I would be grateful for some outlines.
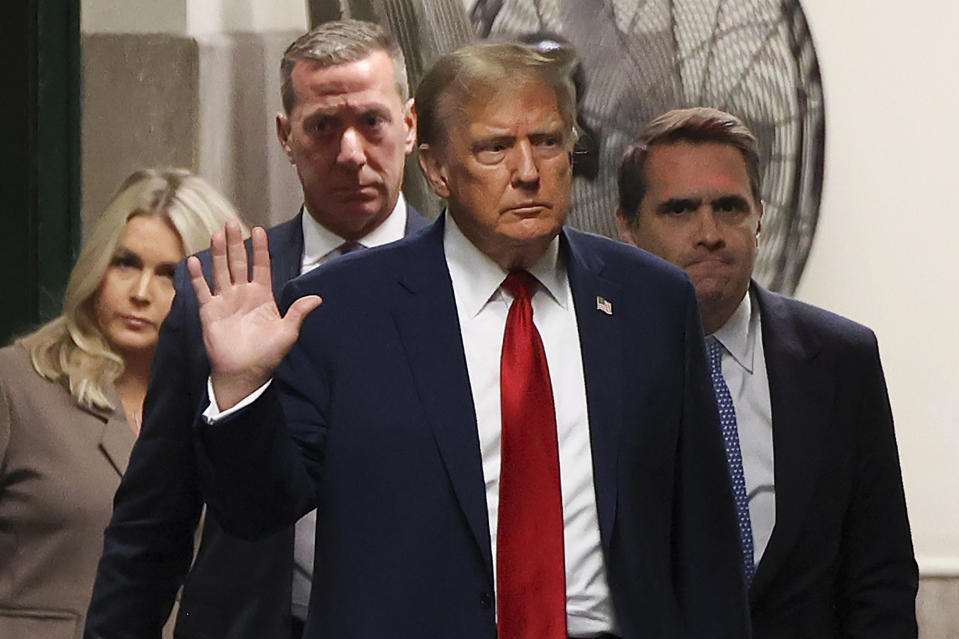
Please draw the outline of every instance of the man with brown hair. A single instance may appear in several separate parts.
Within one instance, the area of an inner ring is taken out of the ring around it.
[[[211,509],[226,527],[244,535],[261,536],[317,505],[316,570],[306,637],[507,639],[748,637],[748,628],[732,508],[712,396],[709,390],[694,292],[679,270],[620,243],[567,228],[576,108],[565,51],[541,53],[517,44],[478,43],[445,55],[427,73],[416,93],[421,166],[435,192],[449,203],[446,214],[423,234],[333,264],[290,283],[282,296],[285,317],[271,304],[266,239],[254,230],[252,281],[236,227],[214,240],[214,293],[194,260],[190,264],[212,370],[210,405],[196,425],[205,492]]]
[[[699,303],[739,521],[742,558],[750,596],[753,636],[758,639],[901,638],[916,637],[915,602],[917,580],[892,421],[875,335],[870,330],[841,317],[767,291],[751,280],[761,228],[760,170],[756,139],[737,117],[708,107],[669,111],[652,121],[625,153],[619,172],[620,204],[618,218],[622,240],[652,252],[683,268],[693,281]]]
[[[203,505],[194,457],[191,423],[199,410],[209,369],[197,314],[197,302],[184,267],[176,277],[177,297],[161,335],[150,392],[146,402],[143,427],[115,501],[86,626],[87,638],[158,637],[182,582],[183,588],[175,629],[175,636],[235,639],[299,639],[306,618],[313,567],[313,513],[262,541],[248,542],[223,532],[212,517],[205,517],[202,538],[194,558],[194,534]],[[413,149],[416,131],[403,56],[394,38],[378,25],[353,19],[322,24],[294,41],[286,50],[281,65],[283,111],[275,116],[278,140],[298,174],[303,190],[304,206],[296,217],[269,230],[272,256],[272,282],[277,291],[289,280],[347,253],[392,242],[426,225],[426,221],[406,204],[400,190],[406,157]],[[208,272],[211,266],[209,252],[200,255]]]

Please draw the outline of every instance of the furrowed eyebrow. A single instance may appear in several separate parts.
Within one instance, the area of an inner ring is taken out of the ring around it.
[[[712,201],[713,208],[731,208],[741,210],[748,210],[749,204],[747,200],[741,196],[737,195],[731,195],[718,198]]]
[[[372,106],[359,111],[360,117],[364,117],[375,116],[387,120],[392,120],[392,115],[389,110],[379,106]]]
[[[490,136],[485,136],[478,139],[472,144],[475,149],[481,149],[492,145],[499,144],[505,146],[511,146],[515,141],[515,137],[507,135],[488,135]]]
[[[687,210],[696,210],[701,204],[702,200],[689,198],[675,198],[664,201],[656,208],[656,213],[667,213],[678,209]]]
[[[176,268],[176,263],[167,262],[159,264],[156,268],[156,272],[162,275],[174,276]]]
[[[142,261],[138,254],[123,246],[118,246],[114,254],[112,259],[115,260],[121,259],[128,260],[134,260],[138,262]]]

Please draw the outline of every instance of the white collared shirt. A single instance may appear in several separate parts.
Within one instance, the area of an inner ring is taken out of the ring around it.
[[[532,296],[533,318],[542,340],[550,373],[556,418],[563,508],[568,633],[572,636],[588,636],[616,630],[600,539],[593,473],[584,374],[575,312],[564,260],[559,254],[559,237],[551,243],[547,252],[529,271],[542,284]],[[508,274],[467,239],[447,213],[443,241],[459,321],[476,416],[482,460],[495,580],[496,537],[498,517],[501,429],[500,362],[506,319],[513,296],[499,286]]]
[[[723,345],[722,372],[732,398],[735,409],[746,484],[754,546],[754,562],[758,564],[768,544],[775,522],[775,495],[773,429],[769,388],[762,338],[760,310],[752,294],[748,292],[730,319],[712,335]]]
[[[317,222],[304,204],[302,214],[303,252],[301,260],[300,275],[304,274],[340,255],[340,248],[345,240]],[[357,242],[363,246],[369,248],[399,240],[404,237],[408,213],[404,195],[400,193],[392,213],[378,226]]]

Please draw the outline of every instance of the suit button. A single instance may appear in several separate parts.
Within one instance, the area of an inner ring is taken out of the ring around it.
[[[492,595],[489,593],[483,593],[480,597],[480,605],[484,608],[490,608],[492,605]]]

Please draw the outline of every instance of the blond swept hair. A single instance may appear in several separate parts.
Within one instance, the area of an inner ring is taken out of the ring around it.
[[[36,371],[44,378],[66,384],[71,394],[81,406],[115,409],[110,397],[112,385],[124,370],[124,360],[110,348],[97,323],[93,310],[93,301],[119,242],[128,220],[136,216],[149,216],[167,221],[178,234],[186,256],[208,247],[211,235],[229,220],[239,221],[247,235],[246,227],[229,201],[201,178],[184,169],[144,169],[135,172],[123,181],[104,211],[93,223],[84,241],[66,287],[61,314],[22,339]]]
[[[449,130],[458,123],[452,120],[475,100],[482,100],[503,90],[515,89],[531,83],[541,84],[555,91],[559,111],[565,125],[566,135],[565,141],[571,148],[578,135],[576,124],[576,90],[572,78],[572,70],[576,60],[575,51],[570,47],[558,47],[542,49],[516,42],[483,41],[466,45],[437,59],[425,75],[417,88],[414,101],[418,120],[418,143],[440,148],[449,138]]]

